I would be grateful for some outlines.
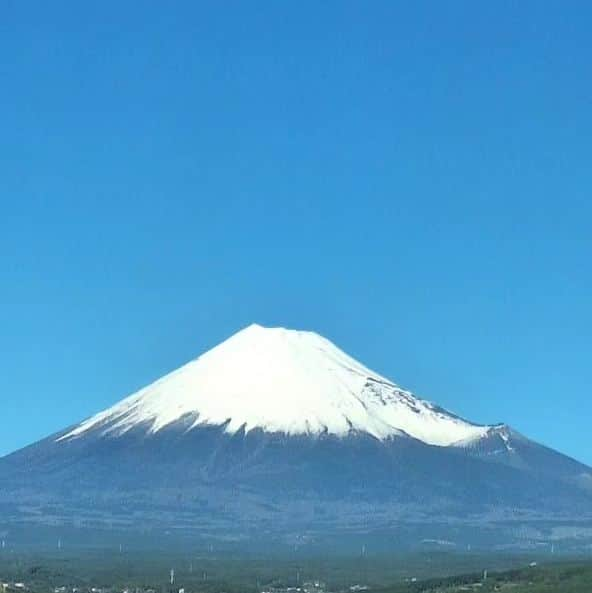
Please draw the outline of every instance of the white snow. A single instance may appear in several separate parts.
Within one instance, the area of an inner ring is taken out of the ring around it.
[[[289,434],[317,434],[326,433],[343,436],[353,431],[368,433],[379,439],[406,434],[430,444],[444,446],[485,436],[489,427],[475,425],[450,414],[398,387],[392,382],[367,368],[346,354],[329,341],[315,333],[251,325],[206,353],[113,406],[83,422],[59,440],[77,437],[92,429],[117,436],[140,424],[153,434],[184,417],[189,418],[193,425],[226,425],[225,431],[233,433],[244,427],[246,431],[258,428],[271,432],[283,432]]]

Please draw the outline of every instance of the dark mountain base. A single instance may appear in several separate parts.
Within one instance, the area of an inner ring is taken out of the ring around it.
[[[103,437],[98,430],[84,438],[56,442],[57,435],[0,460],[1,483],[0,492],[1,529],[29,529],[33,527],[68,526],[73,529],[131,531],[135,533],[178,533],[182,538],[251,541],[268,538],[288,542],[339,535],[379,534],[405,545],[463,546],[471,544],[530,546],[539,541],[570,541],[584,545],[592,538],[592,496],[586,478],[589,468],[524,438],[504,427],[472,447],[435,447],[407,437],[380,441],[366,435],[298,437],[256,431],[227,435],[222,427],[205,427],[188,431],[188,426],[180,423],[148,437],[144,426],[117,438]]]

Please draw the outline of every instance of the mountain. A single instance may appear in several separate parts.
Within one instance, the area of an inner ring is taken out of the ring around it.
[[[410,393],[351,358],[329,341],[314,333],[252,325],[194,360],[94,416],[0,460],[0,530],[19,526],[68,525],[81,529],[170,530],[194,536],[252,538],[265,534],[284,538],[299,534],[395,532],[413,542],[422,535],[462,539],[465,533],[502,542],[552,538],[563,532],[575,539],[592,535],[592,469],[526,438],[505,424],[478,426]]]
[[[140,425],[144,427],[147,434],[156,434],[164,428],[185,419],[191,429],[205,425],[224,426],[228,434],[257,429],[272,433],[345,436],[353,432],[365,433],[381,440],[396,436],[407,435],[433,445],[451,445],[458,441],[483,437],[490,428],[474,425],[415,397],[347,355],[333,344],[315,333],[294,331],[278,328],[268,329],[253,324],[193,361],[81,424],[60,438],[65,441],[99,429],[103,435],[119,436]]]

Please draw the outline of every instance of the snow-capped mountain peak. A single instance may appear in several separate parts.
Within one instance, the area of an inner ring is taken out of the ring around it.
[[[414,396],[355,360],[317,333],[251,325],[189,363],[156,381],[112,407],[88,419],[60,438],[66,440],[97,430],[108,436],[118,436],[140,425],[152,434],[181,420],[190,422],[192,428],[202,425],[224,425],[227,432],[256,429],[289,434],[330,434],[344,436],[353,432],[367,433],[379,439],[405,434],[429,444],[446,446],[483,437],[490,427],[472,424]]]

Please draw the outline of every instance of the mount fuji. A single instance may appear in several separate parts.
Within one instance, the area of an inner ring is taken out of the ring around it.
[[[405,533],[410,540],[425,535],[460,539],[466,531],[501,542],[543,538],[569,532],[572,539],[592,532],[592,468],[534,442],[504,424],[481,425],[472,423],[410,393],[347,355],[335,345],[315,333],[252,325],[185,365],[94,416],[0,460],[0,529],[65,525],[81,530],[115,528],[131,532],[169,530],[194,536],[252,538],[264,534],[282,537],[306,533]]]
[[[182,420],[191,422],[188,430],[208,425],[223,426],[227,434],[260,429],[266,432],[290,435],[333,435],[342,437],[355,432],[370,435],[380,440],[407,435],[429,444],[446,446],[483,437],[491,427],[473,425],[415,397],[353,359],[327,340],[314,333],[252,325],[193,361],[79,425],[58,439],[63,442],[99,430],[103,435],[120,436],[138,426],[144,427],[146,434],[154,434]]]

